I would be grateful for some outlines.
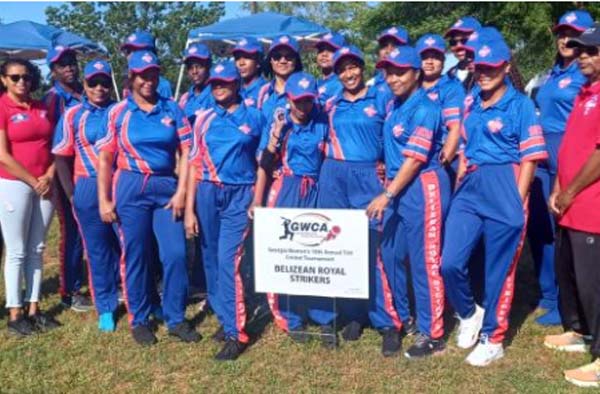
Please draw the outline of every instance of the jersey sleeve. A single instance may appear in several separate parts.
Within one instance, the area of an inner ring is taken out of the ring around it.
[[[461,121],[465,96],[465,92],[461,83],[452,83],[449,87],[442,102],[442,119],[444,124],[449,128],[455,125]]]
[[[190,146],[192,138],[192,129],[190,125],[189,121],[185,115],[184,111],[175,105],[175,111],[174,115],[175,119],[175,125],[177,129],[177,133],[179,140],[181,148]]]
[[[172,98],[173,96],[171,85],[169,81],[161,76],[159,80],[159,85],[158,83],[157,91],[162,97],[167,98]]]
[[[192,130],[190,140],[190,149],[188,157],[189,162],[196,165],[200,165],[202,161],[203,149],[203,135],[208,127],[214,116],[213,110],[207,109],[209,110],[200,111],[197,115]]]
[[[96,141],[95,146],[99,151],[103,151],[112,153],[116,153],[118,149],[118,137],[117,132],[118,126],[117,124],[119,116],[122,110],[122,105],[116,105],[111,108],[108,114],[104,119],[103,129],[105,132],[104,136],[101,137]]]
[[[427,162],[429,154],[432,148],[434,136],[439,126],[439,122],[440,116],[439,111],[439,107],[433,106],[420,106],[416,112],[411,123],[411,134],[402,152],[404,156],[413,158],[424,163]]]
[[[520,139],[519,144],[520,156],[521,162],[542,160],[547,158],[548,156],[541,126],[540,126],[533,102],[529,98],[524,97],[516,111],[520,117],[519,126]]]
[[[74,147],[74,130],[73,123],[77,110],[69,110],[60,118],[55,128],[53,140],[53,144],[52,153],[59,156],[74,156],[75,152]]]
[[[5,107],[0,107],[0,130],[4,130],[5,134],[7,131],[7,119],[6,112],[4,108]]]

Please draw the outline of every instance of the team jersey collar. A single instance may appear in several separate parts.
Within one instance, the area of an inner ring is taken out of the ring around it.
[[[353,101],[347,100],[344,95],[343,90],[340,94],[336,101],[336,103],[342,102],[343,101],[351,104],[356,103],[358,103],[362,101],[371,99],[375,99],[377,94],[377,86],[374,85],[372,86],[367,87],[367,91],[365,95],[364,96]]]
[[[0,96],[0,102],[4,105],[8,107],[24,110],[29,109],[25,106],[21,105],[16,102],[6,93],[7,94],[2,94],[2,96]],[[31,107],[33,100],[30,99],[27,104]]]
[[[585,98],[591,95],[597,94],[600,93],[600,81],[595,81],[597,82],[591,83],[587,82],[582,88],[580,94],[582,98]]]
[[[557,76],[564,74],[570,74],[576,72],[579,68],[577,61],[572,61],[570,65],[566,67],[562,67],[562,66],[559,61],[555,63],[551,70],[551,74]]]
[[[166,99],[159,95],[157,95],[157,102],[152,109],[148,112],[142,111],[138,104],[137,104],[133,98],[132,94],[127,97],[128,108],[133,111],[139,111],[147,114],[148,115],[158,113],[162,110],[167,99]]]
[[[312,130],[312,126],[318,114],[318,111],[315,103],[312,110],[310,115],[309,120],[306,124],[298,124],[293,122],[290,115],[290,110],[286,111],[286,119],[291,128],[293,132],[298,133]]]
[[[66,91],[58,81],[55,81],[53,86],[58,95],[62,96],[61,97],[65,98],[66,101],[74,100],[79,101],[79,99],[70,93]],[[81,94],[83,97],[83,92]]]
[[[215,113],[220,117],[226,117],[237,118],[242,115],[246,112],[246,108],[241,98],[239,98],[238,103],[239,104],[237,108],[231,113],[229,112],[218,104],[215,104],[213,107]]]
[[[268,89],[269,95],[275,95],[278,97],[286,96],[285,95],[285,90],[281,93],[277,93],[275,89],[275,84],[276,82],[274,78],[269,84],[269,91]]]
[[[394,100],[394,106],[397,110],[397,108],[402,108],[404,112],[409,112],[422,100],[426,93],[424,89],[418,88],[407,100],[403,102],[397,97]]]
[[[483,100],[480,98],[478,101],[479,105],[482,110],[490,110],[494,108],[501,110],[506,110],[514,97],[516,96],[517,92],[515,88],[511,84],[507,84],[507,89],[502,97],[496,103],[489,107],[484,109],[482,105],[483,105]],[[481,92],[478,93],[481,97]]]
[[[188,96],[191,97],[197,97],[207,93],[207,88],[210,92],[210,88],[209,85],[205,84],[201,91],[198,93],[195,92],[195,87],[193,84],[188,90]]]
[[[264,77],[263,79],[260,75],[256,77],[247,85],[242,84],[242,88],[245,90],[250,90],[254,88],[255,86],[260,85],[260,86],[264,85],[265,82]]]
[[[109,108],[114,102],[112,99],[109,99],[106,105],[101,107],[96,105],[92,104],[86,96],[83,96],[82,100],[82,104],[85,109],[93,112],[98,111],[103,111]]]

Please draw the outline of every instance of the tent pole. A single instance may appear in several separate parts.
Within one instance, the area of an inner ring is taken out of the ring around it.
[[[174,99],[177,103],[178,98],[179,100],[179,95],[182,81],[185,64],[183,63],[182,62],[180,69],[177,82],[175,95]],[[187,49],[191,42],[188,38],[185,47],[185,49]]]
[[[116,85],[116,80],[114,74],[114,72],[112,72],[111,75],[111,77],[115,93],[116,97],[117,97],[117,101],[119,101],[121,100],[117,84]]]

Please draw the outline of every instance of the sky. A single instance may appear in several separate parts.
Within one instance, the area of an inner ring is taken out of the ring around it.
[[[45,12],[46,7],[51,6],[57,6],[64,3],[62,2],[30,2],[26,1],[12,2],[6,2],[2,1],[0,4],[0,18],[2,23],[9,23],[21,20],[30,20],[39,23],[46,23]],[[232,18],[242,16],[247,14],[247,12],[241,9],[242,2],[226,2],[225,8],[226,12],[224,19]]]

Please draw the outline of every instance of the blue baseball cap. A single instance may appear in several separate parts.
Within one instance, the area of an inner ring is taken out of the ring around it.
[[[389,37],[395,40],[400,45],[407,45],[409,40],[409,36],[408,31],[404,28],[400,26],[393,26],[386,29],[380,33],[377,40],[380,44],[382,40]]]
[[[145,49],[155,51],[156,49],[154,36],[150,33],[146,31],[137,30],[131,34],[127,37],[125,42],[120,46],[121,50],[128,50],[133,51]]]
[[[424,51],[429,50],[434,50],[443,54],[446,52],[446,48],[445,41],[443,37],[437,34],[427,33],[418,39],[417,44],[416,42],[415,48],[419,55],[423,53]]]
[[[444,35],[444,37],[448,37],[450,35],[455,32],[467,33],[471,33],[480,29],[481,25],[479,21],[475,18],[470,16],[464,16],[459,19],[448,29]]]
[[[268,52],[269,54],[275,49],[281,46],[287,47],[297,54],[299,54],[300,48],[299,50],[299,45],[296,39],[291,36],[283,34],[285,35],[280,35],[275,38],[270,45]]]
[[[184,63],[190,59],[210,60],[210,53],[209,49],[205,44],[199,43],[192,43],[189,47],[185,49],[184,54]]]
[[[560,17],[558,24],[553,27],[553,32],[555,32],[561,28],[568,27],[580,32],[584,31],[592,26],[594,22],[592,17],[587,11],[583,10],[575,10],[567,12]]]
[[[401,68],[408,68],[421,69],[421,60],[419,55],[416,49],[410,46],[403,46],[397,48],[390,52],[390,54],[376,64],[376,68],[384,68],[390,66]]]
[[[84,70],[84,79],[88,80],[95,76],[100,75],[104,75],[110,78],[112,71],[110,64],[104,60],[99,59],[95,59],[90,61],[85,65]]]
[[[303,72],[296,72],[289,77],[286,83],[285,88],[285,93],[287,94],[288,98],[294,101],[307,97],[315,98],[318,97],[318,91],[316,81],[314,77],[310,74]]]
[[[594,23],[591,27],[585,30],[582,34],[575,38],[570,38],[567,42],[566,47],[576,47],[580,46],[589,47],[596,47],[600,46],[600,24]]]
[[[344,46],[339,49],[334,53],[333,62],[333,67],[335,72],[337,73],[337,67],[339,63],[343,58],[350,57],[354,58],[364,65],[364,57],[362,52],[356,46],[352,45],[347,45],[349,46]]]
[[[140,73],[148,69],[153,68],[160,69],[160,64],[159,60],[154,52],[147,50],[139,50],[132,53],[128,61],[128,71],[136,73]]]
[[[68,53],[75,54],[75,50],[74,49],[67,46],[61,45],[57,45],[49,48],[47,53],[46,60],[49,66],[50,65],[59,60],[62,56]]]
[[[232,51],[233,55],[237,52],[242,52],[248,54],[263,54],[263,45],[256,39],[252,37],[244,37],[238,41]]]
[[[234,62],[227,60],[228,61],[223,61],[216,64],[211,68],[209,76],[207,83],[210,83],[214,81],[219,81],[232,82],[240,79],[240,74],[235,66]]]
[[[484,65],[494,67],[498,67],[511,60],[511,53],[510,49],[503,39],[497,39],[493,40],[482,40],[475,45],[473,65]]]
[[[498,40],[504,41],[504,38],[500,31],[498,31],[495,27],[487,26],[483,27],[478,31],[473,32],[469,37],[466,43],[460,46],[470,52],[474,52],[476,47],[480,42],[484,42]]]
[[[335,32],[331,32],[324,35],[319,39],[315,45],[316,49],[323,46],[328,46],[334,48],[335,51],[346,44],[344,36]]]

